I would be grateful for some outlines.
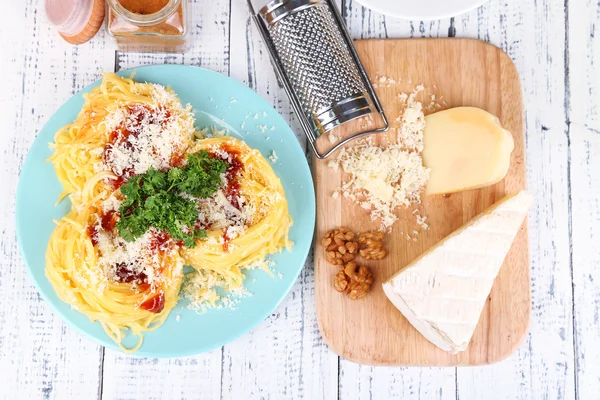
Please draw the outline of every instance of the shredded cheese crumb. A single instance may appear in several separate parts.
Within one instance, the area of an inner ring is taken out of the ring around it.
[[[397,86],[395,85],[399,82],[395,79],[390,77],[376,75],[374,81],[372,84],[373,88],[388,87],[386,88]]]
[[[278,161],[278,157],[275,151],[276,150],[272,150],[271,155],[269,155],[269,159],[272,163],[276,163]]]
[[[427,230],[429,229],[429,225],[426,222],[427,218],[426,216],[416,215],[417,223],[423,230]]]
[[[219,128],[215,126],[212,126],[208,128],[203,128],[198,131],[195,132],[195,137],[199,139],[212,138],[220,137],[228,135],[228,130],[225,128]]]

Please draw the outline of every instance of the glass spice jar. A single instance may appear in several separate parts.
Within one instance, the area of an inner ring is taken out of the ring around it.
[[[102,25],[105,17],[105,0],[73,0],[69,1],[59,0],[45,0],[45,11],[48,21],[55,26],[62,38],[68,42],[76,45],[84,43],[91,39],[98,31]]]
[[[119,51],[128,52],[168,52],[183,53],[189,50],[191,43],[189,39],[190,21],[190,5],[187,0],[107,0],[108,5],[107,9],[106,26],[109,35],[113,37],[117,44]]]

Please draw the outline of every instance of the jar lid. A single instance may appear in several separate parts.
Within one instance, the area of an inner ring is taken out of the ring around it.
[[[45,0],[45,10],[48,21],[52,24],[57,27],[61,37],[68,42],[72,44],[81,44],[87,42],[97,33],[101,26],[105,15],[105,0]]]

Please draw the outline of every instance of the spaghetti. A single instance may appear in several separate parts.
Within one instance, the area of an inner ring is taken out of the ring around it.
[[[59,200],[71,193],[81,191],[86,182],[101,170],[110,170],[118,176],[120,183],[133,174],[143,173],[151,167],[166,168],[180,162],[194,138],[194,120],[191,106],[183,107],[175,94],[160,85],[148,83],[139,83],[127,78],[122,78],[112,73],[105,73],[101,84],[84,95],[85,102],[76,120],[58,131],[51,146],[54,152],[49,160],[53,163],[56,174],[64,189]]]
[[[173,92],[159,85],[138,82],[106,73],[101,84],[85,96],[85,103],[76,120],[57,132],[50,160],[64,189],[58,201],[68,196],[72,204],[72,210],[59,221],[51,236],[46,255],[46,275],[61,299],[93,320],[100,322],[111,339],[127,352],[136,351],[142,344],[144,332],[158,328],[177,304],[184,279],[183,264],[193,267],[204,280],[194,288],[198,297],[211,292],[210,305],[214,305],[218,298],[213,291],[215,284],[231,291],[243,287],[244,269],[259,266],[267,270],[266,256],[292,247],[287,234],[292,223],[282,185],[269,164],[260,153],[234,137],[198,139],[191,106],[184,107]],[[138,337],[137,344],[129,349],[123,345],[123,340],[130,333]],[[158,199],[167,199],[177,209],[168,209]],[[198,180],[200,175],[213,179],[209,186]],[[222,168],[197,175],[212,165]],[[185,216],[185,225],[179,218]]]
[[[199,224],[207,230],[208,238],[200,240],[200,245],[192,249],[181,249],[185,264],[197,269],[205,269],[217,273],[225,282],[223,286],[227,289],[240,287],[244,279],[241,269],[258,266],[268,269],[263,261],[267,255],[277,252],[284,248],[290,249],[292,245],[288,238],[288,232],[292,222],[281,182],[263,156],[257,150],[252,149],[243,142],[232,137],[224,137],[201,140],[197,143],[193,150],[204,150],[228,162],[230,167],[227,171],[223,188],[210,198],[205,200],[197,200],[200,211]]]
[[[125,351],[135,351],[142,345],[142,332],[153,330],[161,325],[177,302],[179,289],[183,277],[182,260],[178,253],[178,248],[173,241],[154,231],[125,248],[115,233],[113,219],[115,210],[109,205],[115,201],[101,180],[110,174],[105,171],[88,181],[80,194],[88,205],[72,210],[58,223],[51,236],[46,255],[46,275],[60,298],[77,310],[85,314],[93,321],[99,321],[109,336]],[[138,343],[132,348],[127,349],[121,344],[127,330],[138,337]],[[129,267],[127,263],[144,268],[139,271]],[[121,258],[118,263],[110,259]]]

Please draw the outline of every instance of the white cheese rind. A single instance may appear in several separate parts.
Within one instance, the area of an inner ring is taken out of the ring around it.
[[[526,216],[532,201],[531,195],[524,190],[513,196],[507,196],[450,235],[383,284],[384,291],[390,300],[425,338],[443,350],[452,353],[463,351],[467,348],[479,320],[483,307],[498,273]]]

